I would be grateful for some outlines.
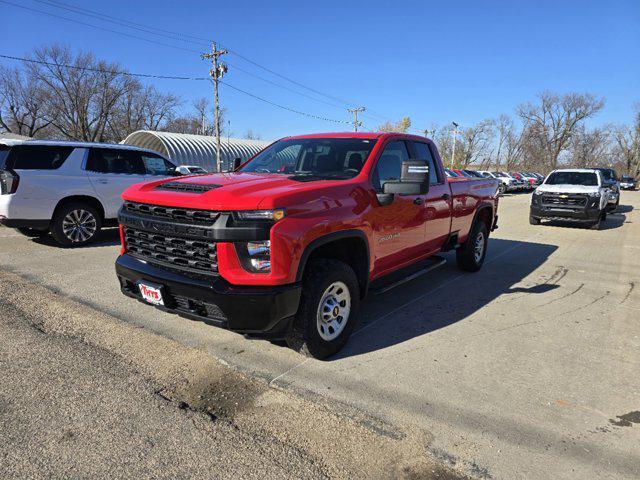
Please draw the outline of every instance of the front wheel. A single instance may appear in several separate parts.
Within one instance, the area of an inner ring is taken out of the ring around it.
[[[320,359],[325,358],[338,352],[346,343],[354,327],[360,299],[358,280],[352,268],[343,262],[331,259],[318,259],[310,262],[305,269],[300,305],[294,321],[293,327],[287,338],[289,347],[305,355]]]
[[[478,219],[473,226],[465,243],[456,250],[456,258],[458,267],[465,271],[474,272],[480,270],[484,261],[486,254],[488,242],[488,231],[486,223]]]
[[[529,223],[532,225],[540,225],[541,221],[540,218],[536,217],[535,217],[532,215],[530,215],[529,218]]]

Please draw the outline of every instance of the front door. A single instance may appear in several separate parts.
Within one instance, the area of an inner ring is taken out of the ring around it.
[[[86,166],[87,175],[105,210],[105,219],[116,218],[119,209],[123,202],[121,196],[124,190],[134,184],[147,180],[145,168],[139,153],[125,149],[107,148],[91,148],[89,151]]]
[[[394,201],[388,205],[377,205],[372,209],[371,223],[375,243],[372,247],[375,275],[378,276],[410,263],[426,253],[424,221],[426,217],[425,195],[395,195]],[[384,182],[400,180],[402,162],[410,158],[408,147],[406,141],[391,141],[384,148],[377,162],[372,179],[373,189],[382,194]]]

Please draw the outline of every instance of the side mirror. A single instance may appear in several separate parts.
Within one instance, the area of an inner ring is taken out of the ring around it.
[[[399,181],[386,181],[382,191],[386,194],[414,195],[423,195],[429,192],[429,163],[425,160],[410,160],[402,162],[401,173],[401,177]]]
[[[238,157],[234,159],[233,163],[233,167],[232,171],[237,171],[241,165],[242,161],[241,162],[241,158]]]

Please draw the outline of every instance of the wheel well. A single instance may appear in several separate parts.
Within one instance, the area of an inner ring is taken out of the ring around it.
[[[104,209],[100,201],[94,197],[81,195],[75,195],[73,196],[66,197],[59,201],[54,210],[54,216],[60,208],[70,203],[83,203],[93,207],[97,210],[103,222],[105,218],[105,214]]]
[[[476,221],[481,221],[485,222],[488,231],[490,232],[491,230],[493,219],[493,214],[492,216],[493,211],[492,207],[487,205],[488,206],[481,207],[478,211],[476,217]]]
[[[300,273],[311,260],[326,258],[335,259],[343,262],[350,266],[354,271],[358,279],[361,297],[365,296],[368,288],[369,278],[369,253],[367,243],[363,237],[356,236],[341,238],[325,242],[313,249],[305,260],[303,257],[304,266]]]

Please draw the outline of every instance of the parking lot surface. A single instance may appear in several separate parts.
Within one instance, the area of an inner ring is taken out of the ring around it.
[[[640,381],[640,192],[622,192],[619,213],[609,215],[600,232],[569,224],[528,225],[529,195],[509,195],[501,199],[499,228],[492,236],[484,268],[474,275],[457,270],[454,255],[447,254],[448,265],[383,295],[369,297],[361,311],[360,322],[345,349],[329,361],[309,360],[283,347],[265,341],[247,340],[242,336],[155,310],[121,295],[112,267],[119,250],[116,231],[105,231],[99,244],[76,250],[58,249],[49,239],[30,240],[8,229],[0,228],[0,266],[128,322],[205,351],[244,372],[266,379],[272,386],[292,390],[312,398],[328,398],[363,410],[392,423],[418,426],[431,433],[430,452],[443,461],[480,478],[636,478],[640,477]]]

